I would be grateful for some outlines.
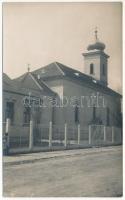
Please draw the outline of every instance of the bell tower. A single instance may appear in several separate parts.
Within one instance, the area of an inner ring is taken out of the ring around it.
[[[97,80],[100,84],[107,86],[108,84],[108,77],[108,60],[109,56],[104,52],[105,47],[106,48],[105,44],[99,41],[98,36],[98,32],[96,27],[95,32],[95,42],[94,44],[90,44],[87,48],[87,52],[86,52],[82,54],[84,57],[84,72],[88,75],[92,77]]]

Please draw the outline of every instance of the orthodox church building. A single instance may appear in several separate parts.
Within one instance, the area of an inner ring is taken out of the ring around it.
[[[22,126],[29,123],[31,119],[37,123],[46,124],[52,121],[52,123],[58,125],[62,125],[65,123],[73,125],[78,124],[82,126],[87,126],[91,124],[101,124],[107,126],[121,126],[121,100],[122,96],[113,90],[108,87],[108,62],[109,56],[105,52],[106,45],[99,41],[97,35],[97,31],[95,31],[95,43],[91,44],[87,47],[87,51],[82,54],[84,61],[84,73],[69,67],[57,62],[52,63],[31,72],[28,68],[28,72],[17,78],[12,80],[5,73],[3,76],[3,122],[6,118],[10,118],[12,125],[17,124],[22,124]],[[29,103],[29,98],[30,100],[30,106]]]

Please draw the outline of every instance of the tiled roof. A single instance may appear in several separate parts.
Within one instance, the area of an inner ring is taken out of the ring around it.
[[[50,64],[33,71],[32,74],[39,84],[40,84],[44,83],[47,87],[48,88],[44,87],[48,90],[48,89],[52,91],[53,92],[50,88],[46,85],[44,81],[48,80],[48,79],[52,78],[56,79],[57,78],[63,78],[67,77],[73,80],[76,80],[89,85],[94,88],[98,88],[98,89],[102,90],[102,91],[114,96],[122,97],[123,96],[110,88],[106,86],[101,84],[100,81],[96,80],[90,76],[83,73],[77,70],[73,69],[58,62],[54,62]],[[26,75],[26,73],[21,76],[13,80],[17,81],[22,80]],[[38,74],[41,78],[39,81],[37,76]],[[37,75],[34,75],[35,74]]]
[[[4,90],[16,92],[17,91],[17,87],[13,85],[13,83],[12,79],[10,79],[8,75],[4,73],[3,74],[3,78],[2,76],[3,80],[3,88]]]
[[[27,85],[23,85],[24,79],[28,76],[30,76],[34,81],[37,85],[38,86],[38,90],[33,90],[33,87],[32,90],[32,94],[35,95],[40,95],[40,91],[43,90],[44,93],[49,93],[51,95],[56,95],[56,93],[51,90],[41,79],[39,79],[37,75],[29,72],[30,73],[26,73],[20,77],[16,79],[13,79],[13,80],[9,78],[5,73],[3,76],[3,89],[4,91],[8,91],[18,93],[25,95],[27,95],[30,89],[30,83]]]
[[[85,74],[79,71],[66,66],[58,62],[53,62],[55,63],[52,63],[48,65],[37,70],[33,71],[33,73],[38,74],[40,75],[43,80],[49,79],[51,77],[66,77],[66,76],[71,78],[72,80],[76,80],[81,81],[85,83],[87,83],[92,86],[100,89],[112,95],[118,96],[121,97],[123,96],[121,95],[108,87],[103,85],[98,81],[88,75]],[[41,72],[43,71],[44,73]],[[51,71],[52,73],[49,72]]]

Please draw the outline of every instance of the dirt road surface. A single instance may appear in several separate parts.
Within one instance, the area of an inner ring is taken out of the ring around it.
[[[38,162],[32,163],[22,164],[10,166],[4,166],[3,171],[3,196],[6,197],[115,197],[122,196],[122,149],[119,145],[119,147],[113,147],[108,151],[104,151],[105,148],[100,148],[100,150],[96,152],[83,155],[82,154],[76,155],[74,149],[74,155],[66,157],[65,156],[56,158],[45,159]]]

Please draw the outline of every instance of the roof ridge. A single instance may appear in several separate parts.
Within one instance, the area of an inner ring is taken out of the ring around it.
[[[80,71],[74,68],[72,68],[68,66],[58,62],[55,63],[59,63],[57,64],[62,65],[62,67],[65,67],[71,70],[72,70],[82,73],[83,74],[85,73],[83,73]],[[86,75],[87,74],[85,74],[85,75]]]
[[[34,76],[36,81],[39,80],[48,88],[51,89],[46,85],[48,84],[44,84],[46,83],[42,80],[40,79],[42,78],[38,79],[36,77],[37,75],[33,73],[31,73],[33,77]]]
[[[61,63],[57,63],[60,65],[62,65],[62,67],[64,67],[70,70],[76,71],[77,72],[83,75],[92,80],[93,79],[95,79],[86,74],[74,68],[72,68]]]
[[[58,66],[59,63],[58,62],[54,62],[59,70],[60,70],[63,75],[65,75],[65,74],[62,69],[61,70],[59,64]]]
[[[36,84],[39,88],[39,89],[43,90],[43,89],[34,76],[33,76],[31,72],[29,72],[29,74],[33,80],[34,80]]]
[[[55,92],[51,90],[47,84],[41,79],[43,78],[37,79],[36,75],[37,76],[36,74],[32,73],[31,74],[34,78],[36,82],[41,86],[39,87],[42,87],[39,83],[38,81],[39,79],[44,86],[45,87],[47,88],[50,92],[55,93]]]

